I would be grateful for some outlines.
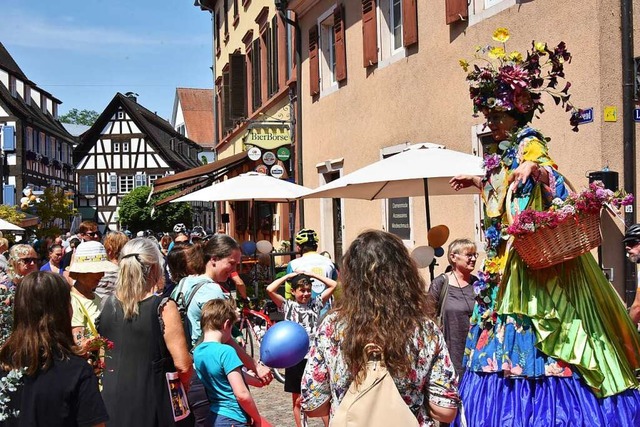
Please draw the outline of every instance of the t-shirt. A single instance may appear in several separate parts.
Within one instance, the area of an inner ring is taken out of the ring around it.
[[[181,290],[184,294],[185,303],[190,298],[191,292],[196,285],[201,282],[206,283],[198,289],[191,302],[187,312],[187,316],[189,320],[191,328],[191,337],[192,345],[195,345],[201,333],[200,320],[203,305],[210,300],[215,299],[224,299],[225,295],[219,285],[206,275],[190,276],[183,279],[180,284],[175,287],[171,296],[174,301],[177,300],[178,294]]]
[[[301,304],[296,301],[290,300],[285,300],[279,310],[284,313],[284,319],[297,323],[304,327],[310,337],[310,341],[313,340],[316,329],[318,318],[323,307],[322,297],[318,296],[313,298],[306,304]]]
[[[55,360],[47,371],[38,373],[32,377],[23,377],[21,385],[16,392],[10,394],[10,407],[20,411],[19,418],[10,417],[0,425],[8,427],[77,427],[92,426],[107,421],[109,417],[99,391],[97,378],[92,369],[85,359],[74,355],[66,360]],[[0,371],[0,377],[4,377],[7,373]]]
[[[217,342],[202,342],[193,352],[195,368],[198,376],[203,383],[207,392],[210,404],[210,411],[216,414],[224,416],[243,423],[249,422],[249,418],[244,412],[237,401],[227,377],[230,372],[242,366],[242,363],[235,350],[231,346]]]
[[[102,304],[102,300],[96,293],[94,299],[89,299],[77,292],[72,291],[71,303],[73,310],[72,323],[72,327],[85,327],[85,333],[90,333],[89,321],[81,308],[80,303],[84,306],[94,326],[96,319],[100,313]]]
[[[335,280],[337,279],[338,274],[334,263],[328,258],[315,252],[307,252],[300,257],[289,262],[287,268],[287,273],[297,272],[309,272]],[[324,283],[316,279],[312,279],[312,299],[322,294],[326,287]],[[331,300],[328,300],[323,309],[323,315],[331,306]]]

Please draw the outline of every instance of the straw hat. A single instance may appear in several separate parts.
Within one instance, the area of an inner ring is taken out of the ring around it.
[[[118,271],[118,267],[116,265],[109,261],[105,247],[100,242],[92,241],[88,241],[79,244],[77,247],[74,255],[72,264],[66,269],[70,272],[79,273],[93,273]]]

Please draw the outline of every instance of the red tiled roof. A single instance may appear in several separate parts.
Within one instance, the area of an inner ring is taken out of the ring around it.
[[[177,93],[183,113],[187,134],[190,139],[206,147],[213,147],[214,142],[213,131],[213,126],[214,122],[213,117],[213,89],[177,88]]]

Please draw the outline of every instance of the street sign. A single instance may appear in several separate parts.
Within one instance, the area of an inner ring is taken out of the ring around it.
[[[636,108],[635,110],[634,108],[634,121],[636,122],[640,122],[640,108]]]
[[[583,124],[592,123],[594,118],[593,115],[593,108],[589,108],[587,109],[580,109],[579,112],[580,117],[579,118],[579,124]]]

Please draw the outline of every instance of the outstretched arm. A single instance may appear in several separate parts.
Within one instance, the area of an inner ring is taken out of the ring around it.
[[[273,281],[271,284],[267,286],[266,291],[271,300],[280,308],[281,308],[285,301],[285,298],[281,295],[277,293],[277,289],[284,283],[288,280],[298,275],[300,273],[294,272],[288,274]]]
[[[334,280],[325,276],[318,275],[314,273],[304,273],[313,278],[321,281],[326,286],[325,290],[321,293],[322,302],[325,303],[328,301],[335,290],[337,286],[337,282]]]
[[[466,175],[459,175],[452,178],[449,182],[452,188],[456,191],[472,186],[474,186],[481,190],[482,186],[482,179],[480,176]]]

